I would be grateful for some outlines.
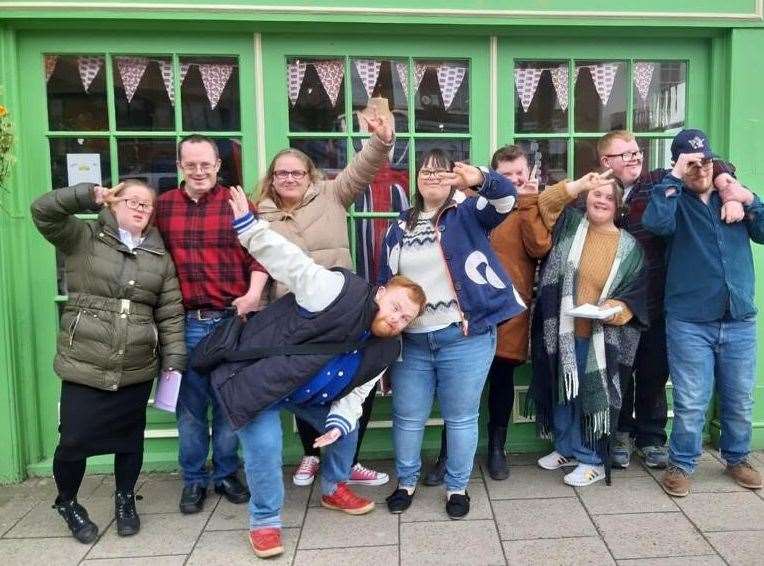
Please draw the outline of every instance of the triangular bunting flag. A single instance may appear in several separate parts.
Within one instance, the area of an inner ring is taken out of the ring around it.
[[[78,58],[78,65],[81,82],[86,93],[89,92],[89,88],[92,82],[97,75],[103,65],[104,61],[103,57],[91,57],[83,56]]]
[[[615,63],[603,63],[595,65],[589,65],[588,67],[597,92],[601,101],[603,106],[606,106],[610,97],[619,66]]]
[[[424,75],[426,73],[428,66],[426,63],[415,63],[414,72],[415,85],[414,92],[416,93],[419,88]]]
[[[172,70],[172,62],[165,60],[157,60],[162,78],[170,103],[174,106],[175,97]]]
[[[117,67],[121,77],[124,88],[127,101],[130,103],[144,75],[149,62],[148,58],[142,57],[116,57]]]
[[[407,63],[397,62],[395,63],[398,76],[402,86],[406,98],[408,98],[408,68]]]
[[[50,79],[55,70],[58,58],[58,55],[45,55],[44,58],[45,78],[46,84]]]
[[[232,64],[198,64],[198,67],[211,109],[215,109],[230,77],[234,68]]]
[[[568,107],[568,98],[569,94],[568,83],[568,78],[569,74],[567,65],[563,65],[558,67],[549,69],[559,105],[562,110],[566,111]]]
[[[538,86],[542,70],[538,68],[514,68],[515,87],[524,112],[527,112],[534,97]]]
[[[451,65],[444,63],[438,66],[437,75],[445,110],[448,110],[453,102],[455,95],[462,83],[466,74],[467,68],[461,65]]]
[[[184,82],[190,68],[191,64],[192,63],[180,63],[180,84],[182,85]]]
[[[634,66],[634,73],[633,80],[641,101],[646,102],[647,101],[649,89],[651,84],[655,68],[655,64],[650,62],[636,62]]]
[[[288,97],[291,104],[294,105],[297,101],[304,78],[306,69],[306,62],[299,60],[295,60],[288,63],[287,68]]]
[[[381,65],[381,61],[377,60],[363,59],[359,59],[354,61],[356,68],[368,97],[371,98],[375,86],[379,76]]]
[[[317,61],[312,63],[326,92],[330,99],[332,106],[335,106],[337,101],[344,74],[344,64],[342,60],[329,60],[325,61]]]

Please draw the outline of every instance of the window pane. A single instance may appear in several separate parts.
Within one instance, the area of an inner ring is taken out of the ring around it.
[[[51,161],[51,182],[54,189],[70,186],[82,182],[91,182],[105,186],[111,186],[111,166],[108,139],[104,138],[54,138],[49,141]]]
[[[671,167],[671,153],[670,149],[673,138],[653,139],[646,139],[642,138],[637,140],[644,153],[644,171],[651,171],[655,169],[667,169]]]
[[[408,155],[409,141],[405,139],[398,139],[388,157],[367,189],[355,202],[355,212],[399,212],[408,207],[409,179],[409,164]],[[366,143],[367,140],[354,139],[353,143],[355,152],[361,151],[361,143]]]
[[[679,129],[684,128],[686,108],[685,104],[687,67],[685,62],[637,62],[634,65],[633,73],[634,77],[634,131],[663,131],[674,128]]]
[[[289,114],[289,129],[293,132],[309,131],[314,132],[329,132],[346,131],[344,87],[345,79],[344,59],[324,60],[309,60],[294,58],[287,61],[287,74]]]
[[[609,61],[576,61],[575,66],[577,75],[575,82],[575,131],[580,132],[605,132],[615,129],[624,129],[626,124],[626,67],[623,62]]]
[[[596,148],[598,139],[579,139],[574,141],[574,178],[578,178],[587,173],[593,171],[598,171],[601,169]]]
[[[567,150],[567,140],[563,139],[542,139],[538,140],[530,139],[516,139],[515,143],[523,148],[528,156],[530,166],[538,165],[539,170],[538,177],[540,186],[550,185],[566,178],[568,161]]]
[[[174,130],[174,95],[172,101],[169,94],[173,90],[172,63],[171,58],[155,58],[124,56],[113,57],[113,65],[117,129],[146,131],[157,130]]]
[[[469,162],[470,156],[470,141],[463,139],[430,139],[428,140],[416,140],[415,145],[416,171],[420,169],[422,165],[422,160],[425,154],[434,149],[439,149],[444,151],[450,155],[451,160]]]
[[[469,131],[469,75],[468,60],[453,60],[431,61],[417,60],[414,65],[415,97],[415,131],[420,132],[460,133]]]
[[[180,59],[180,72],[183,122],[183,129],[187,131],[239,131],[240,125],[239,72],[237,59],[228,57],[185,57]]]
[[[224,139],[220,138],[215,140],[217,145],[221,161],[221,167],[218,176],[218,180],[222,185],[227,186],[237,185],[243,186],[242,164],[243,156],[241,140],[234,138]]]
[[[290,147],[299,149],[309,156],[314,162],[317,167],[322,170],[326,178],[331,179],[335,178],[347,164],[347,148],[345,139],[292,139],[290,142]]]
[[[568,79],[569,69],[566,61],[516,61],[514,72],[515,94],[515,132],[563,133],[568,131],[568,108],[569,104]]]
[[[396,132],[408,132],[407,94],[404,85],[408,85],[408,64],[404,61],[369,59],[353,59],[351,63],[351,73],[354,117],[353,132],[367,132],[364,121],[359,122],[357,113],[365,109],[370,97],[382,97],[387,99],[389,108],[394,118]]]
[[[384,238],[391,223],[397,221],[397,214],[392,218],[351,218],[351,228],[356,230],[356,245],[355,270],[357,274],[373,284],[377,281],[379,275],[381,255],[384,245]],[[405,206],[408,208],[408,201]]]
[[[44,72],[46,80],[48,123],[51,130],[99,131],[108,129],[104,58],[99,56],[78,56],[44,55]]]
[[[133,178],[142,180],[160,193],[177,186],[177,172],[175,154],[175,138],[154,139],[124,138],[118,140],[119,173],[120,179]]]

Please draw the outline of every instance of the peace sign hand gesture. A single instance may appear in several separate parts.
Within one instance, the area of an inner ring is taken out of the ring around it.
[[[571,197],[576,198],[581,193],[610,185],[614,182],[612,178],[612,169],[608,169],[602,173],[591,172],[576,180],[566,184],[566,190]]]
[[[112,188],[96,185],[93,190],[93,194],[94,202],[99,205],[104,204],[108,205],[114,202],[116,193],[123,189],[124,183],[120,183]]]
[[[384,142],[387,144],[392,143],[394,134],[392,124],[381,116],[375,111],[372,116],[366,116],[367,128],[370,133],[375,134]]]
[[[538,163],[533,168],[528,179],[521,187],[517,187],[518,195],[537,195],[539,191],[538,170]]]

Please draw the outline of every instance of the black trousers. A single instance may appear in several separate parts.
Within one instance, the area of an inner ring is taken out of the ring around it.
[[[358,440],[353,462],[353,465],[357,464],[361,445],[371,414],[378,387],[378,382],[376,383],[362,404],[362,413],[359,419],[358,426]],[[308,423],[300,418],[296,418],[297,428],[303,447],[305,456],[314,456],[318,457],[320,454],[320,449],[313,447],[314,440],[323,434],[318,432]]]
[[[514,402],[514,370],[520,364],[503,358],[495,357],[489,370],[488,377],[489,388],[488,393],[488,426],[489,430],[496,428],[504,428],[508,427]]]
[[[61,457],[59,446],[54,456],[53,471],[58,491],[58,501],[66,501],[76,499],[86,468],[86,459],[68,460]],[[136,483],[143,463],[143,453],[114,453],[114,469],[116,490],[122,492],[133,492]]]
[[[627,432],[634,436],[636,447],[661,446],[666,444],[667,405],[665,389],[669,374],[667,354],[665,320],[661,319],[653,322],[648,330],[642,333],[636,355],[632,375],[624,376],[622,392],[623,402],[618,425],[619,432]]]

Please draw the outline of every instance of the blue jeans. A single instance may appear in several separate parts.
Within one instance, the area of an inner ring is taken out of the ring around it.
[[[198,484],[206,486],[210,480],[206,467],[210,442],[208,410],[212,404],[212,480],[216,483],[237,471],[239,463],[237,452],[238,444],[237,438],[214,396],[209,378],[199,374],[189,367],[183,375],[176,408],[176,412],[179,440],[179,463],[183,473],[184,483],[188,486]],[[186,316],[186,345],[189,356],[198,343],[213,330],[224,319],[220,318],[201,321],[194,317]]]
[[[421,448],[426,423],[436,396],[439,402],[441,414],[445,422],[448,452],[445,483],[449,492],[466,489],[472,469],[478,441],[478,417],[482,390],[496,349],[496,327],[484,333],[464,337],[460,326],[452,325],[444,329],[428,333],[406,333],[403,338],[402,359],[391,366],[391,378],[393,394],[393,440],[396,470],[400,486],[412,487],[416,485],[421,470]]]
[[[754,318],[742,321],[727,320],[704,323],[685,322],[670,317],[667,321],[667,340],[669,367],[673,385],[674,419],[669,444],[669,461],[689,473],[693,472],[702,450],[702,434],[709,403],[715,386],[719,402],[721,430],[720,443],[721,455],[729,465],[737,464],[749,456],[752,433],[752,413],[756,358],[756,331]]]
[[[579,398],[576,398],[564,404],[556,404],[553,410],[553,430],[555,451],[567,458],[574,458],[581,463],[592,465],[602,465],[602,460],[595,450],[585,445],[582,434],[582,417]],[[578,374],[582,375],[586,370],[586,361],[591,339],[575,337],[575,349]]]
[[[282,431],[279,409],[267,409],[260,413],[246,425],[236,431],[242,445],[246,475],[251,494],[248,508],[250,528],[273,527],[281,527],[280,513],[284,499],[284,489],[282,477]],[[350,475],[357,442],[357,426],[350,434],[341,436],[338,440],[324,448],[320,471],[320,486],[322,495],[330,495],[336,490],[337,484],[348,480]],[[293,413],[309,423],[317,430],[323,431],[330,405],[322,406],[304,407],[282,403],[280,407]]]

